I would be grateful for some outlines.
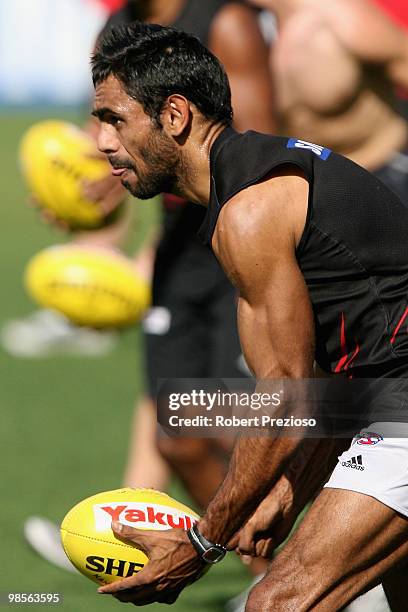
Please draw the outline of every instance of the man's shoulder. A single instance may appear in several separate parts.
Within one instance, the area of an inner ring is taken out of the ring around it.
[[[230,127],[226,127],[224,131],[219,135],[212,148],[211,153],[211,157],[215,159],[219,157],[220,153],[232,155],[246,147],[257,148],[262,148],[266,151],[270,148],[285,148],[290,137],[267,134],[251,130],[243,132],[239,132]]]
[[[309,187],[305,176],[301,170],[295,166],[287,166],[279,168],[272,172],[259,182],[249,186],[235,194],[231,197],[221,211],[219,218],[218,227],[221,233],[233,235],[238,242],[251,240],[256,238],[266,231],[274,245],[278,245],[282,239],[286,242],[286,236],[293,233],[297,225],[296,216],[305,217],[307,212],[308,192]]]
[[[216,140],[211,151],[211,172],[215,186],[218,199],[220,205],[240,191],[262,180],[278,166],[286,164],[292,164],[301,168],[306,175],[311,176],[313,169],[313,161],[310,156],[303,154],[304,149],[292,145],[300,141],[288,137],[267,135],[258,132],[250,131],[243,133],[239,133],[229,128]],[[320,153],[322,148],[316,150]]]

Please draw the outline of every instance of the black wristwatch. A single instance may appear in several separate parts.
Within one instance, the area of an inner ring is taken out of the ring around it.
[[[197,524],[195,524],[186,532],[191,542],[201,559],[206,563],[213,564],[220,562],[225,557],[227,550],[224,546],[210,542],[198,531]]]

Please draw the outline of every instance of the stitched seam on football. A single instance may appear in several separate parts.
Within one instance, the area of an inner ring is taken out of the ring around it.
[[[64,532],[69,535],[73,535],[81,538],[103,543],[107,545],[113,545],[121,547],[131,547],[136,548],[136,544],[129,543],[129,544],[122,543],[118,542],[114,542],[108,541],[94,537],[83,535],[75,532],[69,531],[65,529],[61,529],[62,532]],[[141,552],[145,552],[142,549],[138,548]]]

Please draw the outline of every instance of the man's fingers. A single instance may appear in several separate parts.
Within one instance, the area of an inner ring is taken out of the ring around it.
[[[177,599],[179,592],[172,592],[164,590],[162,594],[157,590],[154,572],[150,570],[149,565],[144,568],[135,575],[112,583],[99,588],[97,593],[111,595],[122,602],[130,602],[136,605],[145,605],[155,602],[168,603],[172,603]]]
[[[240,533],[238,532],[230,539],[226,546],[227,550],[231,551],[235,550],[238,546],[240,535]]]
[[[240,532],[240,535],[238,545],[238,549],[241,555],[250,555],[254,557],[255,553],[254,539],[255,533],[254,531],[249,524]]]
[[[256,557],[262,557],[267,559],[271,558],[273,552],[275,548],[275,544],[273,538],[266,538],[258,541],[255,546],[256,552]]]
[[[125,525],[117,521],[112,521],[111,527],[114,534],[118,537],[123,540],[129,540],[135,543],[140,544],[140,548],[145,552],[150,548],[148,543],[148,539],[150,539],[152,531],[148,530],[149,535],[146,539],[146,530],[140,530],[127,525]]]
[[[98,592],[102,594],[113,594],[122,593],[127,590],[132,590],[133,595],[137,589],[146,587],[149,583],[149,572],[147,566],[137,573],[137,574],[122,580],[116,581],[102,587],[98,588]]]
[[[135,575],[99,588],[98,593],[112,595],[122,601],[127,601],[137,605],[145,605],[157,601],[161,603],[173,603],[183,587],[195,580],[204,572],[203,564],[191,545],[185,532],[179,529],[174,529],[163,531],[140,530],[113,520],[112,529],[116,537],[125,542],[131,543],[137,548],[144,551],[149,556],[149,561],[144,568]]]
[[[152,530],[140,530],[127,525],[125,525],[117,521],[112,521],[111,529],[119,539],[132,542],[136,545],[138,549],[142,550],[148,557],[150,552],[155,546],[155,541],[156,539],[160,540],[160,532]]]

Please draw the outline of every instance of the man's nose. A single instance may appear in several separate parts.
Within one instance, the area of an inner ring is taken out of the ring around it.
[[[101,124],[97,139],[97,145],[100,152],[107,154],[115,153],[119,150],[120,144],[119,140],[117,137],[113,126],[106,124]]]

